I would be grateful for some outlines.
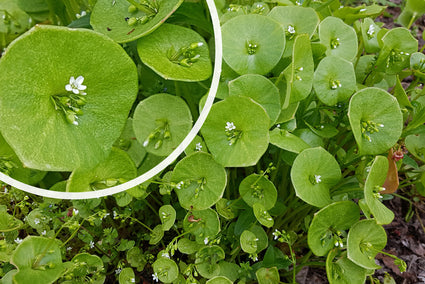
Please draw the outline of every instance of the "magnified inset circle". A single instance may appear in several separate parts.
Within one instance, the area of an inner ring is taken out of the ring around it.
[[[217,90],[221,71],[222,55],[222,40],[219,20],[217,11],[213,0],[207,0],[207,4],[210,12],[213,25],[215,44],[215,57],[214,68],[211,86],[204,106],[196,122],[188,134],[183,140],[167,157],[154,167],[145,173],[136,178],[116,186],[100,190],[79,192],[61,192],[44,189],[29,185],[14,179],[7,175],[0,172],[0,180],[14,187],[29,193],[50,198],[63,199],[86,199],[97,198],[116,194],[137,186],[155,176],[176,160],[191,142],[199,131],[203,124],[212,106]],[[68,91],[81,94],[85,92],[84,86],[88,85],[90,78],[85,77],[83,82],[77,77],[81,74],[75,74],[69,81]],[[53,163],[47,164],[42,166],[52,166],[52,170],[67,170],[67,164]],[[80,157],[86,158],[89,163],[97,158],[94,153],[93,157]],[[79,123],[79,117],[74,121],[72,117],[68,117],[74,123]],[[82,115],[81,122],[83,119],[90,119]],[[60,105],[60,97],[56,102]],[[64,151],[70,150],[64,147]],[[86,91],[89,92],[89,86]]]

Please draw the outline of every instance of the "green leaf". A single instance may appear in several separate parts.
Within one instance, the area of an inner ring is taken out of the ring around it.
[[[269,72],[279,61],[283,53],[285,45],[285,34],[280,24],[270,18],[264,16],[251,14],[252,15],[243,15],[235,17],[229,20],[222,26],[223,48],[223,58],[229,66],[239,74],[244,74],[253,73],[263,75]]]
[[[125,267],[127,268],[122,269],[119,275],[119,284],[130,284],[135,283],[135,275],[133,269],[129,267]]]
[[[150,234],[150,238],[149,243],[150,245],[154,245],[160,242],[162,239],[164,235],[163,225],[157,225]]]
[[[236,217],[238,212],[237,213],[237,209],[236,209],[232,206],[235,201],[224,199],[226,198],[221,198],[215,205],[217,213],[224,218],[228,220],[230,220]]]
[[[0,205],[0,232],[4,233],[5,232],[9,232],[17,230],[23,225],[22,221],[18,219],[7,213],[7,207],[3,205]]]
[[[256,74],[247,74],[239,77],[229,82],[228,86],[229,88],[229,95],[234,95],[250,97],[253,100],[262,106],[266,111],[270,118],[271,126],[279,116],[281,110],[279,89],[268,79],[266,77]]]
[[[381,201],[382,197],[378,192],[385,189],[382,186],[386,179],[389,166],[388,159],[383,156],[376,156],[370,169],[365,183],[364,192],[365,200],[368,207],[370,211],[375,218],[377,224],[387,224],[391,223],[394,218],[394,213],[384,205]]]
[[[151,14],[151,18],[145,23],[143,23],[143,17],[148,15],[142,11],[137,10],[133,13],[129,12],[130,1],[123,1],[98,0],[92,12],[90,24],[92,25],[95,31],[102,33],[110,37],[117,42],[121,43],[133,41],[152,32],[163,24],[183,2],[183,0],[163,0],[155,1],[155,4],[158,5],[158,13]],[[130,25],[130,18],[140,18],[140,22]]]
[[[137,167],[141,164],[146,155],[146,152],[140,143],[135,139],[135,135],[133,129],[133,118],[128,118],[125,126],[122,132],[120,137],[115,141],[114,146],[123,150],[126,151]]]
[[[314,86],[315,92],[320,101],[327,105],[332,106],[336,105],[339,102],[347,101],[356,90],[357,88],[354,68],[352,63],[346,60],[336,56],[328,56],[321,60],[314,74]]]
[[[183,221],[183,227],[186,232],[190,232],[195,236],[197,243],[202,244],[209,240],[214,239],[216,235],[220,232],[220,221],[218,215],[214,210],[210,209],[205,210],[188,212]]]
[[[0,92],[0,102],[2,109],[0,116],[2,123],[0,127],[3,136],[26,167],[43,170],[70,171],[80,167],[93,167],[108,156],[113,144],[120,134],[137,93],[137,71],[133,62],[120,46],[104,36],[89,30],[80,30],[44,25],[35,27],[9,46],[7,53],[2,56],[0,63],[0,81],[5,82]],[[63,111],[54,109],[53,96],[73,94],[64,90],[71,77],[83,76],[86,89],[86,103],[82,108],[83,113],[75,121],[79,125],[74,125],[66,121]],[[119,77],[119,82],[113,79]],[[43,133],[35,136],[34,133]]]
[[[280,283],[280,278],[278,270],[276,267],[268,268],[262,267],[256,271],[256,276],[259,284],[276,284]]]
[[[288,131],[277,128],[274,128],[270,133],[270,143],[282,149],[295,153],[299,153],[305,149],[310,148],[310,145],[305,142],[302,139],[295,135],[288,132]]]
[[[226,277],[222,276],[216,276],[212,278],[205,283],[207,284],[232,284],[233,282]]]
[[[341,172],[338,163],[332,155],[321,147],[317,148],[312,148],[302,151],[295,160],[291,172],[291,179],[298,197],[309,204],[319,207],[323,207],[331,203],[329,190],[333,186],[341,179]]]
[[[222,248],[218,246],[214,245],[215,246],[210,246],[204,247],[197,252],[195,262],[196,268],[200,275],[206,278],[212,278],[219,275],[220,269],[220,265],[217,263],[225,258],[225,254]]]
[[[177,264],[172,260],[168,258],[158,258],[152,265],[155,274],[160,281],[164,283],[170,283],[177,279],[177,278],[179,274],[179,269]]]
[[[184,208],[188,210],[204,210],[214,205],[223,195],[227,182],[227,176],[224,168],[214,160],[210,154],[198,152],[190,155],[178,162],[173,171],[171,181],[177,184],[175,191],[176,191],[180,204]]]
[[[370,18],[366,18],[362,21],[361,26],[361,35],[363,40],[365,51],[368,53],[376,53],[380,51],[380,48],[377,37],[379,30],[380,32],[380,27]]]
[[[261,204],[264,208],[264,210],[268,210],[272,208],[275,204],[277,199],[277,192],[276,188],[272,182],[268,179],[262,175],[255,174],[251,174],[242,180],[239,186],[239,193],[242,198],[249,206],[253,207],[255,203]]]
[[[53,283],[63,274],[65,267],[63,266],[61,254],[59,246],[56,240],[42,237],[33,236],[29,236],[22,241],[14,251],[10,262],[18,268],[18,272],[13,277],[14,282],[21,283],[29,283],[40,284]]]
[[[344,231],[348,229],[360,219],[360,209],[356,204],[350,201],[341,201],[339,202],[335,202],[321,209],[320,211],[316,212],[310,224],[308,231],[308,244],[313,253],[318,256],[325,256],[330,250],[336,246],[341,246],[342,240],[344,237]]]
[[[174,225],[176,217],[176,212],[174,208],[170,205],[162,205],[159,210],[159,214],[162,225],[162,229],[165,231],[167,231]]]
[[[254,215],[256,216],[258,222],[264,226],[268,228],[269,228],[273,227],[274,223],[274,221],[270,214],[266,211],[263,204],[259,203],[254,203],[253,206]]]
[[[348,234],[347,245],[348,259],[360,266],[367,269],[377,269],[382,268],[376,264],[374,259],[378,252],[384,248],[387,242],[387,237],[384,228],[376,223],[375,220],[361,220],[352,226]]]
[[[326,18],[320,23],[319,28],[319,34],[320,42],[327,47],[326,55],[331,55],[338,56],[349,61],[353,61],[357,54],[358,43],[357,42],[357,36],[355,30],[350,26],[344,23],[341,19],[331,16]]]
[[[182,98],[167,94],[156,94],[141,101],[137,106],[134,113],[133,122],[133,128],[137,139],[145,148],[147,152],[159,156],[167,156],[180,144],[189,132],[192,126],[192,117],[188,106]]]
[[[419,134],[415,135],[410,135],[406,137],[405,142],[406,147],[413,156],[422,161],[425,162],[425,135],[423,134]]]
[[[403,118],[396,98],[392,96],[384,90],[376,88],[365,88],[353,95],[349,104],[348,114],[351,127],[361,155],[370,155],[383,153],[395,144],[401,135],[403,124]]]
[[[192,254],[200,250],[204,245],[202,242],[202,244],[198,244],[197,242],[189,240],[190,239],[184,238],[180,238],[177,244],[178,245],[178,249],[181,253],[186,254]]]
[[[231,96],[224,100],[214,104],[201,130],[201,132],[210,151],[216,161],[226,167],[243,167],[255,165],[267,149],[269,141],[268,129],[270,124],[270,120],[265,110],[259,105],[247,97]]]
[[[49,10],[49,8],[46,0],[19,0],[15,2],[17,2],[18,6],[26,12],[31,13],[37,13],[47,11]]]
[[[76,266],[71,273],[74,281],[84,281],[85,277],[90,277],[91,281],[96,284],[100,284],[104,283],[106,277],[103,272],[104,268],[103,262],[99,257],[95,255],[91,255],[87,253],[79,253],[72,258],[71,263]]]
[[[236,281],[239,277],[239,272],[240,266],[237,264],[233,262],[228,262],[223,260],[219,262],[220,270],[220,274],[218,274],[222,277],[224,277],[232,281],[232,282],[236,282]]]
[[[330,284],[344,284],[348,283],[353,284],[363,284],[366,280],[366,276],[368,271],[364,268],[357,265],[348,259],[345,253],[338,257],[337,258],[338,249],[334,249],[329,252],[326,261],[326,267],[327,277]],[[335,262],[335,257],[337,259]]]
[[[145,64],[166,80],[170,80],[185,81],[189,82],[206,80],[212,75],[212,69],[208,46],[202,36],[190,29],[175,25],[165,24],[151,34],[138,40],[137,48],[140,59]],[[195,57],[198,59],[190,60]]]
[[[262,227],[257,225],[254,225],[248,230],[255,234],[257,240],[256,242],[257,248],[256,253],[258,253],[262,251],[268,247],[268,237],[266,233]]]
[[[243,231],[240,237],[240,243],[241,247],[244,252],[252,254],[256,252],[257,250],[257,241],[259,240],[254,233],[248,230],[244,230],[246,231]]]

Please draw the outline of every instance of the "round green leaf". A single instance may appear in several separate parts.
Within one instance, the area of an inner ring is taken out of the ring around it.
[[[75,283],[79,281],[84,282],[86,277],[90,277],[92,283],[96,284],[100,284],[104,283],[106,276],[103,274],[104,266],[101,258],[95,255],[91,255],[87,253],[81,253],[74,256],[71,261],[77,267],[72,270],[72,276]]]
[[[174,224],[176,217],[176,212],[174,208],[170,205],[164,205],[160,207],[159,212],[160,219],[162,224],[162,228],[164,231],[168,231]]]
[[[209,240],[213,239],[220,231],[220,221],[218,215],[214,210],[210,209],[205,209],[207,210],[189,212],[185,217],[183,224],[184,230],[188,232],[189,231],[195,236],[198,243],[204,243]]]
[[[150,234],[150,237],[149,244],[152,245],[156,244],[160,242],[164,235],[164,231],[162,225],[157,225]]]
[[[239,74],[243,74],[254,73],[263,75],[269,72],[279,61],[283,53],[285,45],[285,34],[280,24],[272,19],[264,16],[251,14],[252,15],[243,15],[235,17],[226,22],[222,27],[223,45],[223,58],[229,66]]]
[[[375,220],[361,220],[352,226],[348,234],[347,243],[348,258],[356,264],[367,269],[378,269],[382,267],[376,265],[374,257],[386,246],[387,238],[384,228],[380,225],[376,224]]]
[[[241,247],[244,252],[252,254],[256,252],[257,250],[257,241],[259,240],[254,233],[248,230],[244,230],[241,235],[240,237],[240,241]]]
[[[322,21],[319,26],[319,33],[320,43],[327,47],[326,55],[333,55],[338,56],[345,59],[349,61],[353,61],[357,54],[358,45],[357,40],[357,36],[355,30],[350,26],[346,24],[340,19],[335,17],[329,16]]]
[[[16,283],[26,283],[43,284],[55,282],[62,274],[65,268],[62,263],[62,259],[59,246],[55,239],[51,239],[43,237],[29,236],[22,241],[15,250],[11,258],[11,263],[17,267],[18,271],[13,278]]]
[[[218,276],[214,277],[207,281],[206,284],[232,284],[233,282],[226,277],[222,276]]]
[[[226,198],[221,198],[215,205],[217,213],[224,218],[228,220],[235,218],[237,215],[237,209],[236,209],[232,206],[235,201],[224,199]]]
[[[348,114],[352,130],[359,149],[360,154],[365,155],[370,155],[383,153],[395,144],[401,135],[403,124],[403,118],[396,98],[392,96],[384,90],[376,88],[365,88],[354,94],[350,101],[349,105]]]
[[[187,82],[207,80],[212,74],[212,69],[208,46],[203,38],[197,33],[190,29],[175,25],[168,24],[164,24],[153,33],[143,38],[139,39],[137,46],[138,53],[142,61],[162,77],[168,80],[189,81]],[[195,56],[200,57],[193,61],[187,58],[192,58]]]
[[[121,47],[108,38],[92,31],[72,29],[44,25],[35,27],[10,45],[7,52],[0,59],[0,81],[9,83],[3,85],[0,92],[0,102],[2,106],[0,131],[26,167],[43,170],[70,171],[80,167],[92,167],[107,157],[115,140],[119,137],[137,93],[137,71],[133,62]],[[73,94],[65,89],[71,77],[83,76],[86,89],[86,104],[81,108],[84,113],[75,120],[76,126],[66,121],[63,111],[55,109],[53,96]]]
[[[224,168],[214,160],[210,154],[198,152],[188,156],[183,159],[175,166],[171,181],[177,184],[176,192],[181,206],[188,210],[201,210],[209,208],[217,202],[222,196],[226,186],[227,180],[227,176]]]
[[[179,274],[179,269],[177,264],[172,260],[168,258],[158,258],[152,265],[154,271],[154,275],[156,276],[158,280],[164,283],[170,283],[177,279],[177,278]]]
[[[0,4],[0,13],[2,20],[0,23],[0,35],[4,36],[4,39],[8,39],[8,41],[0,43],[0,47],[4,48],[6,43],[10,40],[10,41],[27,30],[31,27],[32,20],[30,20],[30,16],[21,9],[17,1],[9,0],[3,0]]]
[[[366,269],[357,265],[348,259],[345,252],[341,257],[340,255],[335,262],[334,260],[338,251],[339,250],[335,249],[330,251],[327,257],[326,262],[326,267],[327,277],[330,284],[348,284],[346,283],[355,284],[361,284],[365,283],[366,279],[367,271]]]
[[[424,162],[425,162],[425,135],[423,134],[417,134],[415,135],[411,135],[407,136],[405,140],[405,144],[410,153],[416,157],[418,159]]]
[[[48,7],[47,1],[43,0],[18,0],[17,2],[20,8],[29,13],[35,13],[44,12],[49,10],[49,5]]]
[[[269,141],[268,129],[270,124],[270,120],[265,110],[259,105],[247,97],[231,96],[224,100],[214,104],[201,130],[203,136],[211,153],[216,161],[226,167],[243,167],[255,165],[267,149]]]
[[[366,203],[370,211],[375,218],[377,224],[387,224],[391,223],[394,218],[394,213],[384,205],[381,201],[382,197],[378,192],[385,189],[382,186],[386,179],[389,166],[387,157],[381,156],[376,156],[375,160],[370,168],[369,173],[366,180],[364,190],[364,195]]]
[[[254,204],[257,203],[261,204],[264,208],[264,210],[268,210],[272,208],[275,204],[277,199],[277,192],[276,188],[272,182],[262,175],[255,174],[251,174],[242,180],[239,186],[239,193],[242,198],[249,206],[253,207]]]
[[[262,227],[257,225],[254,225],[248,230],[255,234],[257,241],[256,240],[257,248],[256,253],[258,253],[267,248],[268,246],[268,237],[266,233]]]
[[[239,269],[240,269],[239,265],[234,262],[232,262],[224,261],[224,260],[219,262],[220,268],[220,276],[224,277],[232,281],[232,282],[236,282],[236,281],[239,277]]]
[[[313,253],[318,256],[325,256],[334,246],[340,246],[340,242],[337,240],[342,240],[344,231],[348,229],[360,219],[360,209],[356,204],[350,201],[339,201],[331,204],[321,209],[320,211],[316,212],[310,225],[308,232],[308,244]]]
[[[196,263],[196,268],[200,275],[206,278],[212,278],[216,276],[220,273],[220,266],[218,262],[225,258],[225,254],[222,248],[216,245],[204,247],[197,252],[196,256],[195,265]]]
[[[134,179],[137,175],[137,170],[133,162],[126,152],[117,148],[113,148],[108,158],[97,166],[89,170],[76,170],[72,172],[68,180],[66,188],[68,192],[80,192],[98,190],[104,189],[110,187],[127,182],[129,180]]]
[[[178,249],[181,253],[186,254],[192,254],[200,250],[204,245],[204,243],[200,244],[194,241],[192,241],[186,238],[180,238],[177,244],[178,245]]]
[[[128,42],[135,40],[150,33],[156,29],[168,19],[177,8],[182,4],[183,0],[168,0],[148,1],[157,5],[157,13],[153,13],[148,21],[144,23],[142,22],[147,18],[142,18],[149,15],[141,11],[129,12],[130,1],[112,0],[98,0],[92,12],[90,19],[90,23],[94,30],[110,37],[117,42],[121,43]],[[130,18],[134,18],[136,21],[132,26],[131,23]]]
[[[270,143],[282,149],[295,153],[299,153],[305,149],[310,148],[310,145],[305,142],[304,141],[304,140],[299,137],[288,132],[288,131],[277,128],[274,128],[270,133]]]
[[[137,140],[145,147],[146,151],[158,156],[167,156],[179,145],[189,132],[192,126],[192,117],[189,109],[184,100],[178,97],[167,94],[156,94],[145,99],[139,103],[135,110],[133,120],[133,127]]]
[[[122,269],[119,275],[119,284],[130,284],[135,283],[135,275],[133,269],[129,267],[125,267],[127,268]]]
[[[361,33],[366,53],[375,53],[380,51],[380,49],[379,44],[377,39],[377,35],[380,30],[380,27],[370,18],[365,18],[361,24]]]
[[[328,56],[321,60],[314,74],[314,88],[317,96],[321,101],[327,105],[332,106],[336,105],[339,102],[347,101],[357,89],[355,71],[352,63],[336,56]]]
[[[262,267],[256,271],[256,276],[259,284],[273,284],[280,283],[280,278],[279,273],[277,267],[265,268],[267,267]]]
[[[274,225],[274,221],[270,214],[266,211],[263,204],[259,203],[254,203],[253,206],[254,215],[259,223],[268,228],[270,228]]]
[[[410,58],[410,68],[414,70],[415,74],[415,76],[420,77],[422,80],[425,79],[425,54],[424,54],[420,52],[416,52],[412,54]]]
[[[341,172],[338,163],[332,155],[321,147],[317,148],[310,148],[303,151],[298,155],[293,164],[291,172],[291,179],[295,189],[297,196],[307,203],[319,207],[323,207],[331,203],[329,190],[333,186],[341,179]]]
[[[14,231],[20,228],[23,224],[24,223],[20,220],[7,213],[7,207],[1,204],[0,209],[0,232],[9,232]]]
[[[256,74],[247,74],[239,77],[234,80],[229,82],[228,86],[229,88],[229,95],[245,96],[249,97],[262,106],[266,111],[270,118],[270,125],[273,125],[276,120],[279,116],[281,110],[279,89],[268,79],[266,77]]]

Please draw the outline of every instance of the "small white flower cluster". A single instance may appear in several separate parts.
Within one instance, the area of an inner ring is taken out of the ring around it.
[[[292,25],[288,25],[287,31],[289,32],[287,33],[294,34],[296,33],[294,32],[296,32],[294,27]]]
[[[227,131],[231,131],[236,129],[236,127],[233,122],[226,122],[225,130]]]
[[[158,274],[155,272],[156,273],[152,274],[152,277],[154,281],[159,282]]]
[[[314,176],[316,184],[320,183],[322,180],[321,179],[321,175],[316,175]]]
[[[195,147],[196,151],[201,151],[202,150],[202,146],[200,142],[198,143],[197,143]]]
[[[368,29],[367,33],[368,37],[372,38],[374,36],[375,32],[375,26],[372,24],[371,24]]]
[[[82,76],[78,76],[75,80],[74,76],[71,76],[69,82],[65,87],[66,90],[75,94],[86,95],[85,91],[84,93],[83,91],[86,90],[87,86],[83,85],[84,77]]]

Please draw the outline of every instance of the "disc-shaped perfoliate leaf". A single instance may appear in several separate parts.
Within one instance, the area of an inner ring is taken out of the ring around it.
[[[246,231],[243,231],[240,237],[240,243],[241,247],[244,252],[252,254],[256,252],[257,250],[257,243],[258,239],[254,233],[248,230],[244,230]]]
[[[280,23],[283,27],[286,34],[288,44],[296,35],[307,34],[310,38],[316,30],[319,23],[319,18],[317,14],[314,9],[309,7],[293,6],[276,6],[269,12],[268,16]]]
[[[294,43],[294,48],[292,52],[292,63],[284,72],[286,78],[287,88],[287,93],[285,99],[287,102],[289,94],[289,103],[292,104],[300,101],[306,98],[310,94],[312,87],[313,83],[314,69],[314,65],[312,51],[309,37],[305,34],[296,37]]]
[[[285,47],[285,33],[281,25],[271,18],[260,15],[251,14],[249,15],[243,15],[235,17],[228,21],[222,26],[223,46],[223,58],[229,66],[239,74],[244,74],[253,73],[263,75],[269,72],[280,60]]]
[[[268,79],[266,77],[256,74],[247,74],[239,77],[232,81],[230,81],[228,85],[229,89],[229,95],[233,95],[244,96],[249,97],[262,106],[267,112],[270,118],[271,125],[273,125],[276,120],[279,116],[281,110],[279,89]]]
[[[342,58],[335,56],[328,56],[321,60],[314,74],[314,87],[316,94],[320,101],[327,105],[332,106],[336,105],[339,102],[347,101],[356,90],[357,89],[355,71],[352,63]]]
[[[425,162],[425,135],[423,134],[418,134],[414,135],[410,135],[406,137],[405,142],[406,147],[412,155],[413,155],[418,159],[424,162]]]
[[[270,214],[266,211],[264,205],[260,203],[254,203],[252,207],[253,207],[253,211],[256,218],[259,223],[264,226],[268,228],[270,228],[274,225],[274,221]]]
[[[252,207],[255,203],[259,203],[263,205],[265,210],[271,209],[274,205],[277,199],[277,192],[276,188],[272,182],[262,175],[255,174],[251,174],[242,180],[239,186],[239,193],[242,198],[248,205]]]
[[[256,271],[256,276],[259,284],[273,284],[280,283],[280,276],[277,267],[265,268],[267,267],[262,267]]]
[[[371,219],[367,220],[362,220],[353,225],[350,229],[347,239],[347,246],[348,258],[356,264],[367,269],[379,269],[381,267],[375,263],[375,257],[385,246],[387,242],[387,236],[384,228],[380,225],[376,224],[375,220]]]
[[[218,214],[213,210],[209,208],[209,209],[198,211],[188,212],[183,222],[184,231],[189,232],[189,231],[195,236],[198,243],[205,243],[206,237],[210,240],[214,238],[218,234],[220,230],[220,222]]]
[[[344,23],[341,19],[334,17],[330,16],[325,18],[319,25],[319,33],[320,43],[326,46],[327,50],[325,54],[338,56],[347,60],[352,61],[356,56],[358,47],[357,36],[355,30],[350,26]]]
[[[416,52],[412,54],[410,58],[410,68],[413,69],[414,72],[416,77],[420,77],[422,80],[425,79],[425,54],[424,54],[420,52]]]
[[[310,145],[305,142],[304,141],[304,140],[297,136],[288,132],[288,131],[282,129],[276,128],[271,131],[270,132],[270,143],[282,149],[295,153],[299,153],[305,149],[310,148]]]
[[[212,246],[208,246],[204,247],[197,252],[196,256],[195,265],[196,263],[196,268],[200,275],[205,278],[212,278],[216,276],[220,273],[220,265],[217,263],[225,258],[225,254],[223,249],[220,246],[214,245]]]
[[[256,253],[258,253],[267,248],[268,246],[268,237],[266,233],[262,227],[257,225],[253,225],[249,230],[255,234],[257,239],[257,249]]]
[[[152,265],[154,273],[154,274],[158,280],[164,283],[171,283],[175,280],[176,280],[179,274],[179,270],[178,266],[172,259],[166,258],[158,258]]]
[[[194,241],[192,241],[186,238],[180,238],[177,244],[178,245],[178,249],[181,253],[188,254],[192,254],[198,251],[205,245],[204,243],[200,244]]]
[[[145,99],[139,103],[135,110],[133,120],[133,127],[136,138],[145,148],[147,152],[151,153],[157,156],[167,156],[182,142],[191,129],[192,125],[192,117],[189,108],[183,99],[169,94],[156,94]]]
[[[119,274],[119,284],[130,284],[135,283],[135,274],[132,268],[131,267],[127,267],[123,269],[122,269],[120,273]]]
[[[214,161],[213,157],[209,154],[201,152],[197,152],[190,155],[178,162],[173,171],[171,181],[177,184],[176,192],[181,206],[188,210],[204,210],[214,205],[222,196],[226,186],[227,180],[227,176],[224,167]]]
[[[409,67],[410,63],[410,55],[418,50],[418,42],[412,35],[409,30],[405,28],[400,27],[389,30],[381,39],[382,44],[377,61],[376,62],[377,71],[385,72],[388,74],[397,74],[405,68]]]
[[[17,3],[18,4],[20,8],[29,13],[37,13],[44,12],[49,10],[49,5],[48,7],[47,1],[43,0],[18,0]]]
[[[332,155],[324,149],[320,147],[317,148],[310,148],[303,151],[296,157],[291,170],[291,179],[295,189],[297,196],[307,203],[319,207],[323,207],[331,203],[329,190],[333,186],[341,179],[341,172],[338,163]]]
[[[403,125],[403,118],[396,98],[391,95],[387,92],[381,89],[375,88],[365,88],[353,95],[349,103],[348,114],[351,127],[361,155],[368,155],[379,154],[385,152],[397,142],[401,134]]]
[[[113,148],[108,158],[90,170],[76,170],[72,172],[68,180],[66,189],[70,192],[81,192],[105,189],[128,181],[135,178],[137,175],[137,170],[133,162],[126,152],[117,148]]]
[[[361,284],[365,283],[366,277],[368,271],[364,268],[357,265],[347,258],[346,253],[344,253],[334,261],[335,258],[338,251],[339,250],[335,249],[330,251],[327,257],[326,262],[326,267],[327,277],[330,284],[348,284],[346,283],[354,284]]]
[[[150,245],[154,245],[160,242],[162,239],[164,235],[164,231],[162,225],[158,225],[154,227],[154,229],[150,232],[150,236],[149,243]]]
[[[138,91],[137,71],[134,63],[122,48],[107,37],[86,29],[74,29],[44,25],[35,27],[10,45],[7,51],[0,60],[0,81],[5,82],[0,90],[1,120],[0,129],[4,137],[26,167],[42,170],[57,171],[71,171],[80,167],[88,168],[96,165],[108,156],[113,144],[120,134]],[[55,98],[62,98],[81,91],[84,87],[86,95],[82,96],[86,102],[81,108],[83,114],[74,119],[74,124],[67,121],[63,110],[55,107]],[[73,92],[66,90],[73,86]]]
[[[344,237],[340,234],[349,228],[360,219],[360,209],[354,202],[348,201],[339,201],[331,204],[321,209],[320,211],[316,212],[310,225],[308,232],[308,244],[313,253],[318,256],[324,256],[334,247],[340,245],[338,238],[342,239]]]
[[[233,204],[235,201],[224,199],[226,198],[222,198],[216,203],[215,207],[218,214],[224,218],[228,220],[232,219],[236,217],[238,213],[238,211],[233,205]]]
[[[264,108],[249,98],[237,96],[230,96],[224,100],[214,104],[201,130],[201,132],[210,151],[216,161],[226,167],[243,167],[255,165],[267,149],[269,141],[269,130],[270,120]]]
[[[364,44],[365,50],[368,53],[375,53],[380,51],[380,47],[377,39],[377,35],[380,30],[380,27],[370,18],[365,18],[361,24],[361,33]]]
[[[22,10],[17,2],[12,0],[4,0],[0,2],[0,15],[2,16],[2,20],[0,23],[0,35],[4,36],[4,39],[13,39],[18,35],[24,32],[31,27],[32,20],[31,20],[29,15]],[[1,42],[0,47],[7,47],[3,45],[8,42]]]
[[[91,14],[90,23],[94,30],[108,36],[117,42],[122,43],[135,40],[150,33],[156,29],[168,19],[178,7],[182,4],[183,0],[167,0],[145,1],[152,4],[153,8],[157,10],[157,12],[149,13],[135,9],[129,11],[130,1],[126,1],[118,0],[114,1],[110,0],[98,0]],[[137,0],[136,2],[141,2]]]
[[[212,75],[212,68],[208,46],[202,36],[196,32],[188,28],[170,24],[164,24],[151,34],[138,40],[137,48],[139,56],[143,63],[149,67],[162,77],[168,80],[186,81],[190,82],[206,80]]]
[[[382,190],[386,190],[382,186],[386,179],[389,166],[388,159],[383,156],[376,156],[375,160],[370,168],[369,173],[366,180],[364,190],[364,195],[366,203],[370,211],[376,220],[376,224],[387,224],[391,223],[394,218],[394,213],[381,202],[382,196],[378,193]]]
[[[11,259],[11,263],[17,267],[18,271],[13,278],[15,283],[28,283],[39,284],[54,283],[63,273],[65,269],[62,262],[61,252],[58,244],[55,239],[35,236],[29,236],[20,243],[13,253]]]
[[[212,278],[207,281],[206,284],[231,284],[235,282],[233,282],[226,277],[224,276],[216,276]]]
[[[159,214],[162,225],[162,227],[164,231],[168,231],[174,224],[176,217],[176,212],[174,208],[170,205],[162,205],[159,210]]]
[[[90,277],[92,283],[96,284],[100,284],[104,283],[106,277],[103,272],[104,268],[102,259],[96,255],[91,255],[87,253],[79,253],[73,257],[71,261],[76,267],[72,272],[75,278],[73,279],[83,279],[86,277]],[[63,282],[68,284],[68,282]]]

